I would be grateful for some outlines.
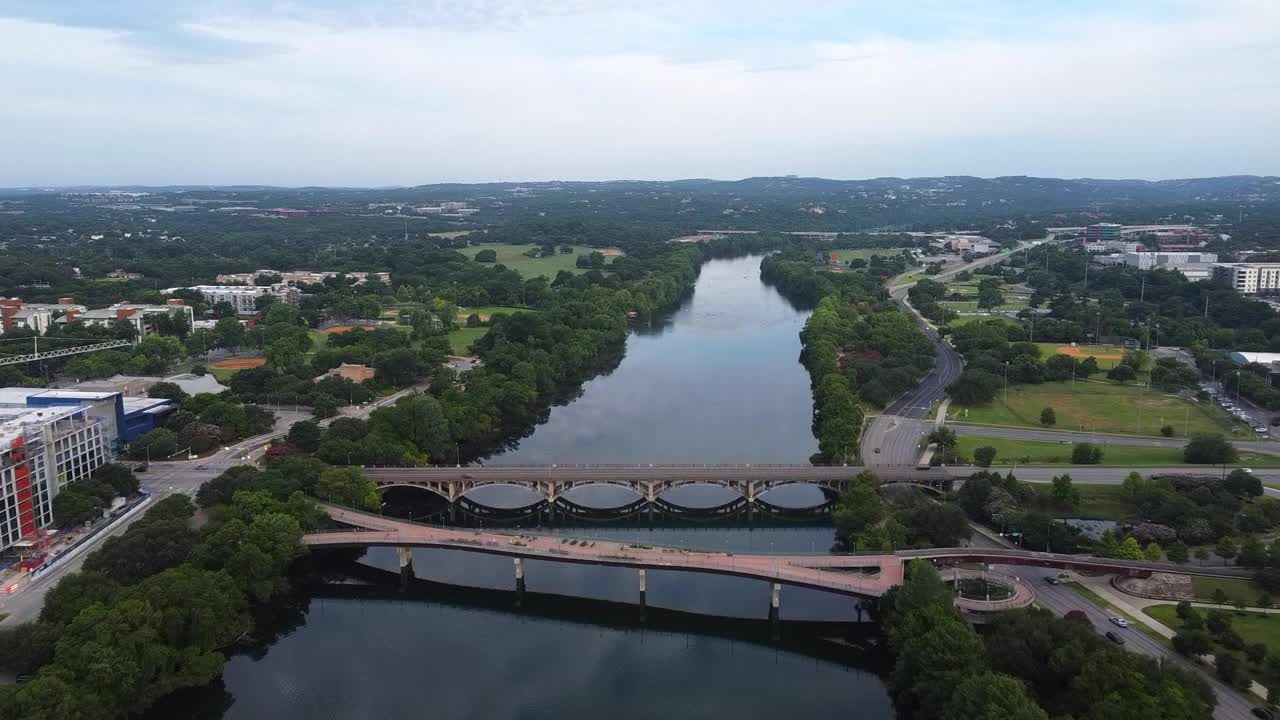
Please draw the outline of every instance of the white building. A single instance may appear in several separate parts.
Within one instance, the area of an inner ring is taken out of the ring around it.
[[[127,303],[120,303],[104,308],[89,310],[74,316],[66,316],[62,320],[66,321],[77,319],[86,325],[109,327],[117,321],[127,322],[132,325],[139,339],[157,332],[159,318],[166,316],[181,315],[185,317],[189,328],[194,322],[194,310],[180,299],[171,299],[164,305],[154,305]]]
[[[60,298],[58,303],[28,303],[17,297],[0,299],[0,335],[4,334],[6,330],[29,329],[40,335],[44,335],[55,321],[65,316],[73,319],[79,314],[85,311],[85,306],[77,304],[69,297]]]
[[[238,314],[251,314],[257,312],[257,298],[269,295],[289,304],[297,304],[301,298],[301,291],[283,282],[269,286],[254,286],[200,285],[183,288],[168,288],[161,292],[168,295],[179,289],[186,289],[198,292],[205,301],[212,305],[225,302],[231,305]]]
[[[1214,266],[1216,273],[1226,278],[1231,286],[1241,294],[1272,294],[1280,292],[1280,263],[1221,263]]]
[[[97,468],[111,459],[108,441],[100,420],[91,416],[86,407],[50,407],[46,408],[0,408],[0,552],[13,547],[29,547],[37,544],[42,530],[53,523],[52,502],[59,492],[69,484],[90,476]]]
[[[1189,252],[1125,252],[1123,259],[1123,264],[1143,270],[1148,270],[1160,268],[1174,270],[1189,265],[1211,264],[1217,262],[1217,256],[1213,253]]]

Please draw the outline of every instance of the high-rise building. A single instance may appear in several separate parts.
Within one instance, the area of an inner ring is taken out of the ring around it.
[[[50,407],[41,409],[19,408],[0,408],[0,551],[37,543],[40,531],[53,523],[52,501],[67,485],[88,477],[99,467],[112,458],[102,420],[91,416],[87,407]]]
[[[1086,242],[1092,243],[1120,241],[1122,237],[1122,225],[1111,223],[1099,223],[1087,226],[1085,237]]]

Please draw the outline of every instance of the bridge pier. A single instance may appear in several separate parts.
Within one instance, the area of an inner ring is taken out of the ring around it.
[[[398,555],[401,590],[407,589],[410,582],[415,579],[415,574],[413,564],[413,559],[412,548],[405,546],[398,546],[397,551]]]
[[[771,586],[769,614],[769,619],[772,639],[776,641],[780,638],[780,615],[779,611],[780,605],[780,598],[781,584],[774,582]]]
[[[646,570],[642,568],[638,570],[639,584],[639,596],[640,616],[642,621],[644,620],[645,612],[647,605],[647,601],[646,596],[647,592],[646,587]]]
[[[515,571],[516,591],[516,603],[517,607],[521,606],[526,587],[523,560],[520,556],[513,559]]]
[[[452,500],[449,504],[448,514],[450,524],[457,524],[457,515],[458,501]]]

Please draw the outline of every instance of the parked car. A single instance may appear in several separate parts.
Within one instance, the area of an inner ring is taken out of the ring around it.
[[[1125,641],[1123,637],[1111,631],[1105,632],[1105,637],[1112,642],[1118,645],[1124,645]]]
[[[1123,628],[1127,628],[1129,624],[1127,620],[1124,618],[1116,616],[1109,617],[1110,622],[1118,627]]]

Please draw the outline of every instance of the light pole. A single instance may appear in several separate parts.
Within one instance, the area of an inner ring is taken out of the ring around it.
[[[1005,361],[1004,366],[1005,366],[1004,381],[1004,403],[1007,408],[1008,373],[1008,368],[1009,364],[1008,361]]]

